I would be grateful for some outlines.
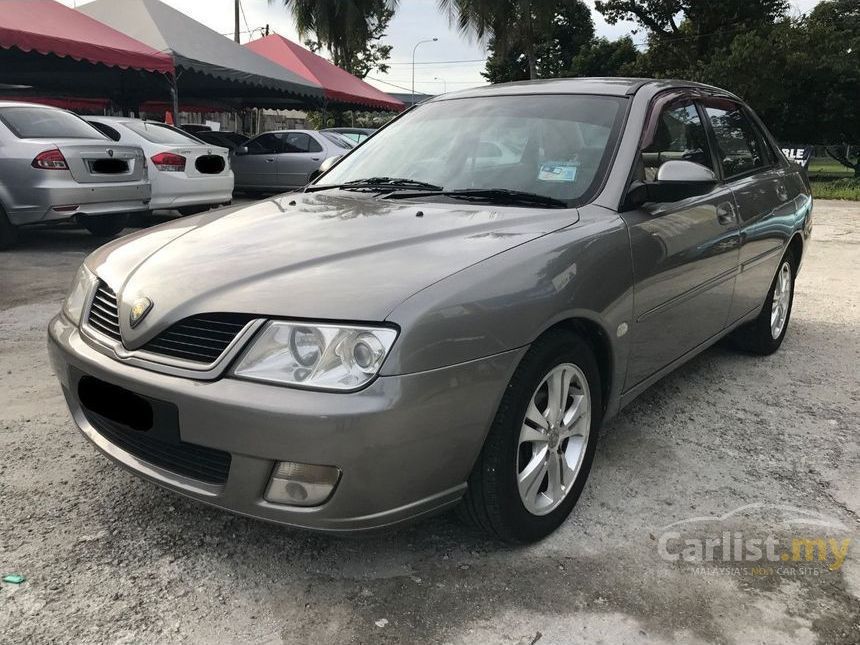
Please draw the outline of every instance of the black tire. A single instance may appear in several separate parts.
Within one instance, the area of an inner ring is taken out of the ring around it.
[[[110,214],[90,216],[82,216],[80,222],[91,234],[97,237],[101,237],[106,238],[115,236],[127,227],[130,216],[129,212],[119,214]]]
[[[207,205],[197,205],[180,207],[176,210],[183,216],[188,216],[195,215],[200,213],[205,212],[211,209],[211,205],[205,204]]]
[[[462,519],[507,542],[514,543],[527,543],[539,540],[551,533],[567,518],[579,498],[588,476],[594,456],[598,430],[602,419],[602,400],[599,368],[592,349],[587,342],[572,332],[559,330],[549,332],[534,343],[517,368],[506,390],[482,450],[468,481],[468,489],[457,512]],[[557,507],[546,515],[531,514],[523,502],[516,482],[519,456],[519,434],[530,402],[537,388],[552,369],[563,363],[571,363],[580,369],[585,376],[590,394],[591,418],[585,452],[578,472],[569,491]]]
[[[742,351],[760,355],[768,355],[777,351],[784,340],[790,321],[793,304],[794,287],[798,263],[793,253],[788,250],[781,260],[762,308],[756,319],[744,325],[733,332],[730,338],[733,346]],[[790,286],[785,320],[780,332],[776,337],[772,334],[771,320],[774,304],[774,294],[781,274],[784,270],[788,271],[790,278]]]
[[[17,243],[18,237],[18,230],[9,220],[3,208],[0,206],[0,250],[8,249],[12,247]]]

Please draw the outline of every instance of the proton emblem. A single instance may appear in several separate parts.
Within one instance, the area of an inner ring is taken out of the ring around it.
[[[152,301],[147,297],[143,297],[136,300],[133,304],[130,313],[129,320],[131,328],[135,328],[149,312],[153,305]]]
[[[107,149],[107,153],[109,157],[113,157],[114,155],[114,150],[112,149]]]

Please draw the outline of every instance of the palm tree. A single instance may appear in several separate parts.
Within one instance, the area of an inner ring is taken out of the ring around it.
[[[530,79],[537,79],[537,45],[542,35],[549,32],[559,12],[559,6],[579,0],[438,0],[440,9],[448,15],[451,22],[456,23],[461,32],[474,35],[479,40],[493,39],[495,46],[502,49],[507,48],[516,38],[523,44],[528,61]]]
[[[313,33],[317,42],[326,47],[331,55],[333,63],[353,73],[352,64],[374,36],[374,29],[384,12],[393,12],[399,0],[282,0],[284,5],[291,11],[300,37]]]

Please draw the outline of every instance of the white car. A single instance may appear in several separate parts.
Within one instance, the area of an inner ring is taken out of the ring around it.
[[[147,159],[152,187],[150,210],[175,209],[185,215],[203,211],[214,206],[231,203],[235,177],[230,167],[228,149],[204,143],[186,132],[162,123],[125,117],[87,116],[86,120],[113,141],[141,146]]]

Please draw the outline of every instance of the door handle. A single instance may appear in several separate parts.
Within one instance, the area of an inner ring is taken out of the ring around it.
[[[268,158],[264,160],[266,164],[267,163],[273,163],[275,160],[272,158]]]
[[[729,203],[722,203],[717,206],[716,210],[718,222],[722,225],[730,225],[735,223],[735,214],[734,207]]]
[[[313,157],[312,160],[317,161],[321,160],[320,159],[320,157]]]

